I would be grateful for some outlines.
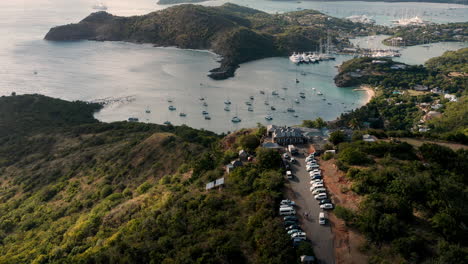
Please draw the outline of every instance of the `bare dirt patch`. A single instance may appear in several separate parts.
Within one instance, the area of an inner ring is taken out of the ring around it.
[[[332,212],[329,216],[330,223],[334,237],[334,243],[336,263],[339,264],[349,264],[368,263],[368,257],[359,250],[359,248],[365,241],[365,237],[357,232],[347,227],[342,219],[338,219]],[[327,161],[321,160],[320,164],[324,181],[330,194],[332,195],[335,205],[339,205],[356,211],[361,198],[350,190],[352,183],[345,178],[345,174],[336,167],[333,159]]]

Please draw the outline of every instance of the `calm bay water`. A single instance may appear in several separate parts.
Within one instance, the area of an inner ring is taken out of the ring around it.
[[[366,98],[365,93],[336,87],[333,83],[333,77],[336,73],[336,66],[350,57],[338,56],[336,61],[325,62],[315,65],[294,66],[287,58],[271,58],[243,64],[234,78],[223,81],[213,81],[206,76],[208,71],[217,66],[217,56],[207,51],[195,51],[170,48],[155,48],[150,45],[140,45],[116,42],[91,42],[87,41],[58,43],[44,41],[43,37],[50,27],[79,21],[93,11],[90,7],[97,1],[91,0],[17,0],[0,2],[0,95],[7,95],[14,91],[19,94],[38,93],[70,100],[92,100],[104,98],[132,97],[135,101],[110,105],[95,116],[101,120],[106,121],[126,120],[130,116],[138,117],[142,121],[161,123],[168,120],[175,124],[185,124],[218,132],[231,131],[238,128],[255,126],[257,122],[267,123],[263,116],[271,112],[274,124],[289,125],[300,123],[304,119],[312,119],[319,116],[328,120],[334,119],[343,112],[361,106]],[[108,0],[109,12],[118,15],[139,15],[163,8],[151,0]],[[439,55],[445,50],[459,48],[457,43],[445,44],[434,44],[432,50],[415,46],[404,50],[402,60],[411,63],[422,63],[426,58]],[[315,8],[339,16],[347,16],[351,6],[356,10],[374,3],[362,2],[303,2],[304,8]],[[244,4],[270,12],[295,10],[297,3],[236,0],[235,3]],[[447,5],[429,4],[427,8],[457,13],[460,9],[448,10]],[[244,102],[254,95],[253,112],[249,112]],[[231,112],[223,111],[225,98],[232,100]],[[242,122],[236,125],[229,120],[237,112]],[[174,100],[175,111],[168,111],[167,98]],[[272,113],[263,102],[267,100],[278,109]],[[298,105],[293,101],[298,98],[299,92],[306,92],[306,100],[300,99]],[[286,107],[295,107],[298,118],[286,112]],[[204,110],[208,111],[212,119],[206,121],[200,113]],[[209,107],[203,107],[198,97],[205,97]],[[210,1],[205,4],[218,5],[225,1]],[[456,14],[442,22],[460,19]],[[272,90],[278,90],[280,97],[271,96]],[[187,118],[179,117],[179,111],[187,112]],[[301,81],[295,85],[296,73]],[[324,95],[319,97],[315,91],[321,91]],[[270,96],[260,95],[260,89]],[[412,3],[401,4],[410,8]],[[376,3],[376,9],[384,3]],[[149,108],[152,113],[144,113]]]

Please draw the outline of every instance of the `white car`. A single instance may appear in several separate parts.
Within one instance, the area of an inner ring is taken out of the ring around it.
[[[297,238],[301,238],[306,239],[306,233],[304,232],[296,232],[298,233],[293,233],[291,236],[292,239]]]
[[[316,183],[312,184],[312,186],[314,189],[319,188],[324,188],[324,184],[322,183]]]
[[[287,234],[292,235],[295,233],[302,232],[302,230],[298,229],[291,229],[293,230],[289,230],[287,233]]]
[[[310,160],[312,161],[308,161],[307,160],[306,165],[310,165],[319,164],[314,160]]]
[[[326,189],[324,188],[316,188],[318,189],[313,189],[312,194],[315,195],[321,193],[326,193]]]
[[[320,205],[320,208],[323,209],[333,209],[334,205],[333,207],[333,204],[329,203],[324,204]]]
[[[320,193],[316,195],[313,197],[317,200],[321,200],[329,198],[328,197],[326,193]]]
[[[319,175],[320,177],[321,173],[319,170],[319,172],[315,171],[310,171],[309,174],[309,176],[314,177],[312,176]]]
[[[320,212],[319,215],[319,224],[321,225],[325,225],[326,223],[327,217],[326,219],[325,212]]]
[[[310,183],[311,185],[318,184],[323,184],[323,180],[319,179],[315,179],[317,180],[311,180]]]
[[[312,165],[309,166],[308,164],[306,167],[308,170],[308,171],[312,171],[316,169],[320,168],[320,166],[316,164]]]

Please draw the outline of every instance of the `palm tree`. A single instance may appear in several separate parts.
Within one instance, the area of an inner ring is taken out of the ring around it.
[[[349,124],[348,124],[350,128],[352,128],[354,130],[358,129],[356,130],[359,130],[360,129],[358,120],[356,118],[352,118],[349,122]]]

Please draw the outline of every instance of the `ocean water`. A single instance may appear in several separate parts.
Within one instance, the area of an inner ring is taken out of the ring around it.
[[[299,124],[304,119],[323,118],[330,121],[345,111],[361,106],[366,100],[365,93],[348,88],[339,88],[334,85],[333,78],[337,71],[336,66],[351,57],[338,56],[336,60],[313,65],[294,66],[287,58],[271,58],[242,64],[234,78],[222,81],[213,81],[206,76],[209,70],[217,66],[217,55],[206,51],[181,50],[174,48],[156,48],[151,46],[117,42],[97,42],[83,41],[59,43],[42,40],[50,27],[79,21],[93,11],[91,7],[97,0],[17,0],[0,2],[0,95],[32,93],[38,93],[69,100],[93,100],[107,98],[131,98],[131,100],[108,105],[95,116],[102,121],[125,120],[129,117],[138,117],[140,121],[160,123],[167,121],[220,132],[232,131],[239,128],[255,126],[258,122],[285,125]],[[109,12],[118,15],[141,15],[164,7],[156,5],[154,0],[108,0]],[[437,48],[439,44],[434,44],[436,48],[430,52],[426,52],[426,48],[414,47],[415,51],[405,53],[401,59],[421,63],[421,52],[425,57],[437,56],[445,49],[455,49],[459,46]],[[269,12],[294,10],[294,3],[262,1],[250,1],[249,5]],[[350,5],[357,7],[368,6],[368,2],[332,2],[325,5],[330,10],[348,10]],[[224,102],[228,97],[232,103],[230,112],[223,111]],[[249,112],[245,103],[253,95],[253,111]],[[172,99],[177,111],[168,111],[168,99]],[[233,124],[230,119],[236,114],[242,119],[241,123]],[[300,99],[298,105],[293,101],[298,98],[299,92],[306,93],[306,99]],[[278,110],[271,112],[265,104],[265,99]],[[295,107],[297,117],[285,111],[289,107]],[[208,110],[211,120],[205,120],[201,113]],[[270,113],[274,119],[269,122],[263,118]],[[204,4],[217,5],[224,1],[211,1]],[[432,5],[435,9],[444,8],[448,10],[446,5]],[[209,106],[203,107],[200,97],[204,98]],[[275,97],[270,94],[275,89],[281,96]],[[181,111],[188,115],[184,118],[178,116]],[[312,7],[316,2],[302,2]],[[294,83],[297,75],[300,84]],[[319,90],[325,95],[316,95]],[[241,0],[234,3],[245,4]]]

